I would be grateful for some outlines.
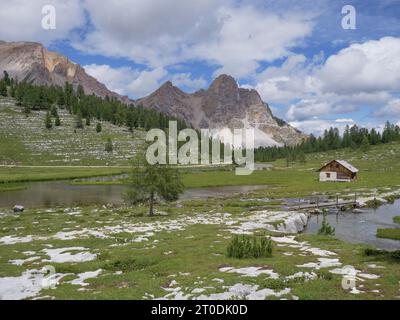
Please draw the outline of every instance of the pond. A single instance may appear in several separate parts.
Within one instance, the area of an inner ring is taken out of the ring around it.
[[[123,194],[126,190],[126,187],[121,185],[72,185],[67,181],[60,181],[58,182],[37,182],[29,184],[26,189],[6,192],[0,192],[0,208],[11,208],[17,204],[23,205],[27,208],[34,208],[64,206],[99,204],[123,204]],[[220,197],[260,190],[268,188],[268,186],[256,185],[250,186],[231,186],[188,189],[181,195],[180,200],[184,200],[205,199],[211,197]]]
[[[393,222],[393,216],[400,216],[400,200],[396,200],[394,204],[389,204],[382,206],[375,210],[373,209],[364,209],[362,213],[343,212],[333,213],[329,213],[327,216],[327,221],[336,229],[335,236],[347,242],[370,244],[378,248],[385,249],[400,249],[400,241],[396,240],[376,238],[376,232],[378,228],[399,228],[400,225]],[[307,233],[316,234],[321,225],[323,217],[322,215],[313,215],[310,219],[305,232]]]

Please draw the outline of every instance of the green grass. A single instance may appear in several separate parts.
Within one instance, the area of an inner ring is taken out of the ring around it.
[[[395,216],[394,218],[393,216],[393,220],[395,223],[399,223],[400,225],[400,216]]]
[[[0,163],[10,163],[23,162],[30,153],[30,152],[25,146],[22,142],[20,138],[13,136],[7,136],[3,135],[0,130]]]
[[[299,235],[297,240],[309,242],[311,246],[337,252],[343,265],[351,265],[360,270],[380,275],[380,279],[363,281],[365,293],[358,295],[349,294],[341,288],[341,277],[330,273],[325,269],[317,270],[318,279],[309,281],[300,278],[284,282],[281,278],[301,271],[309,272],[311,269],[295,267],[296,265],[316,261],[316,257],[308,254],[286,256],[287,252],[302,253],[297,249],[288,247],[274,246],[274,253],[272,257],[246,258],[242,259],[228,258],[225,254],[232,237],[223,224],[194,224],[181,230],[156,232],[148,241],[137,243],[131,241],[141,233],[120,232],[109,238],[97,238],[93,237],[65,240],[48,239],[9,245],[0,245],[0,277],[18,276],[26,269],[39,269],[50,262],[28,262],[21,266],[10,264],[10,260],[28,258],[21,252],[32,251],[43,260],[48,258],[41,250],[50,244],[55,248],[76,247],[85,247],[98,254],[97,260],[78,263],[51,263],[58,273],[72,273],[63,279],[56,289],[42,291],[40,296],[50,296],[59,299],[142,299],[146,293],[161,297],[168,293],[161,288],[168,286],[174,278],[187,294],[194,288],[215,288],[206,290],[204,294],[226,291],[223,287],[240,283],[278,290],[288,287],[293,291],[283,298],[291,298],[292,293],[302,299],[394,299],[398,294],[398,281],[400,281],[400,269],[396,263],[364,255],[365,246],[344,243],[332,237],[307,235]],[[207,212],[219,208],[220,201],[210,200],[203,202],[203,207],[186,205],[182,208],[175,208],[173,204],[159,207],[160,210],[170,212],[169,216],[157,216],[153,218],[141,215],[144,208],[105,208],[90,207],[80,208],[81,216],[64,214],[64,208],[54,209],[52,213],[39,209],[32,210],[28,209],[22,214],[3,216],[0,220],[0,237],[32,235],[46,237],[51,236],[66,228],[70,230],[94,229],[103,226],[109,227],[139,223],[143,225],[155,222],[161,223],[176,220],[180,215],[193,216],[204,210],[204,215],[213,214]],[[279,274],[280,278],[276,280],[269,279],[265,276],[251,277],[241,277],[235,273],[219,272],[221,266],[232,266],[236,268],[255,266],[265,267]],[[77,291],[80,287],[66,282],[76,278],[77,274],[99,269],[103,270],[102,276],[87,280],[87,291]],[[368,264],[377,263],[385,268],[379,269],[369,269]],[[377,288],[376,283],[383,297],[370,291]],[[232,212],[233,216],[244,216],[243,212]],[[214,278],[223,279],[223,284],[216,282]],[[231,212],[228,208],[224,208],[224,212]]]
[[[388,228],[384,229],[378,229],[377,232],[377,237],[382,238],[397,240],[400,240],[400,228]]]
[[[107,122],[102,122],[102,133],[97,133],[95,129],[97,121],[93,121],[91,126],[86,126],[82,129],[75,129],[75,118],[62,108],[58,111],[61,121],[61,126],[47,130],[44,125],[45,111],[32,111],[27,118],[21,107],[16,105],[13,99],[0,97],[0,164],[41,165],[59,166],[66,165],[127,165],[132,157],[137,146],[144,137],[144,132],[136,129],[132,134],[124,126],[119,127]],[[105,151],[105,143],[109,137],[113,142],[114,149],[111,154]]]
[[[215,187],[241,185],[266,185],[265,191],[259,191],[258,194],[268,197],[297,197],[310,195],[315,192],[320,194],[325,193],[333,194],[338,193],[348,193],[356,191],[360,194],[364,191],[374,189],[383,190],[387,188],[398,188],[400,179],[400,163],[397,158],[400,151],[400,143],[392,143],[373,147],[366,153],[348,149],[311,154],[307,155],[308,159],[306,164],[295,164],[287,168],[283,160],[274,161],[272,170],[256,171],[252,174],[247,176],[237,176],[234,171],[222,170],[191,172],[187,170],[182,174],[184,185],[189,188]],[[322,164],[333,159],[345,159],[352,163],[360,170],[358,180],[351,183],[319,182],[317,170]],[[80,184],[126,184],[129,180],[125,180],[105,181],[76,182]]]
[[[82,178],[99,176],[116,175],[128,172],[129,168],[122,167],[120,168],[111,168],[103,167],[99,168],[81,167],[47,167],[43,168],[39,167],[0,167],[0,184],[10,182],[29,182],[38,181],[61,180]]]
[[[26,185],[18,183],[0,183],[0,192],[5,192],[22,190],[26,188]]]

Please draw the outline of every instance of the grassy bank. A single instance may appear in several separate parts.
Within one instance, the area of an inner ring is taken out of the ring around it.
[[[42,181],[57,180],[74,179],[100,176],[117,175],[129,172],[129,168],[125,167],[116,168],[98,167],[0,167],[0,185],[2,184],[20,182],[27,182]]]
[[[26,185],[19,183],[0,183],[0,192],[15,191],[22,190],[26,188]]]
[[[400,240],[400,228],[387,228],[385,229],[378,229],[377,232],[377,237],[382,238],[390,239],[395,240]]]

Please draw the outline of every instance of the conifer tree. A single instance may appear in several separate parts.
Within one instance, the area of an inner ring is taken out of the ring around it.
[[[6,98],[7,94],[7,86],[5,81],[4,80],[3,78],[1,81],[0,79],[0,95],[5,96]]]
[[[50,114],[50,112],[48,111],[46,112],[45,121],[45,125],[46,129],[51,129],[53,125],[52,124],[52,120]]]
[[[57,108],[54,104],[51,108],[51,116],[56,117],[58,116],[58,113]]]
[[[109,153],[113,152],[113,146],[111,138],[108,138],[106,143],[105,146],[105,151]]]
[[[149,215],[154,216],[154,208],[157,197],[168,201],[174,201],[178,199],[179,195],[185,190],[179,174],[178,169],[172,167],[168,165],[158,164],[149,164],[146,159],[144,148],[137,151],[135,158],[132,163],[132,172],[129,186],[125,196],[125,200],[132,205],[140,203],[147,203],[149,207]]]
[[[55,120],[55,126],[59,127],[60,125],[61,127],[61,122],[58,114],[57,113]]]
[[[83,125],[82,114],[80,110],[79,109],[76,115],[76,128],[79,129],[83,129]]]

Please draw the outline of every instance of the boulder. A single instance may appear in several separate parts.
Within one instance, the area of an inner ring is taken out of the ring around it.
[[[23,212],[25,208],[23,207],[25,206],[20,205],[16,205],[13,207],[13,211],[16,213],[21,212]]]

